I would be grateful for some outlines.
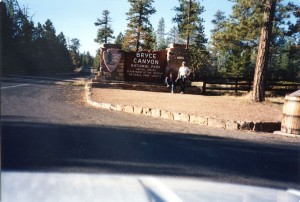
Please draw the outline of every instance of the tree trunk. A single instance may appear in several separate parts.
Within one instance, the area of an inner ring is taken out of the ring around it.
[[[189,47],[190,35],[190,29],[189,31],[190,23],[190,16],[191,12],[192,4],[191,0],[189,0],[189,7],[188,16],[188,20],[187,27],[188,25],[186,32],[186,42],[187,40],[186,44],[186,48],[188,51]]]
[[[137,34],[136,45],[136,52],[138,52],[140,44],[140,32],[139,30]]]
[[[140,44],[141,33],[142,27],[142,3],[140,2],[141,3],[139,12],[138,27],[137,33],[136,44],[136,52],[138,52]]]
[[[265,3],[266,3],[265,7],[264,16],[264,22],[263,26],[261,30],[260,41],[258,48],[258,55],[257,55],[255,71],[253,85],[253,91],[252,100],[259,102],[264,101],[265,99],[265,81],[266,73],[268,62],[269,50],[270,42],[272,31],[273,21],[275,12],[276,0],[266,0]]]

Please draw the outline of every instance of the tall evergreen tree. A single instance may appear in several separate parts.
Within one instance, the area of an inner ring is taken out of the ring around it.
[[[218,71],[220,73],[223,75],[227,74],[226,73],[227,68],[225,68],[227,61],[228,54],[226,54],[227,52],[226,48],[222,48],[223,43],[214,39],[219,36],[218,35],[219,33],[223,33],[225,28],[225,21],[226,19],[225,12],[218,10],[214,15],[214,19],[211,21],[214,26],[212,30],[211,29],[212,37],[211,35],[212,41],[210,42],[211,46],[210,49],[212,54],[211,55],[211,62],[212,64]]]
[[[253,94],[252,99],[255,101],[260,102],[265,100],[265,84],[267,67],[268,65],[269,49],[271,38],[272,33],[273,21],[275,13],[276,0],[265,0],[265,5],[263,21],[263,25],[261,29],[260,42],[259,41],[258,51],[255,70],[253,85]]]
[[[215,28],[212,33],[211,40],[214,63],[222,74],[224,76],[236,76],[253,77],[256,60],[258,43],[259,42],[260,30],[263,25],[263,9],[265,5],[264,1],[255,1],[231,0],[234,4],[232,14],[227,18],[219,12],[215,17],[214,24],[215,24]],[[286,3],[282,1],[278,1],[276,5],[272,36],[270,39],[270,54],[267,75],[271,77],[278,77],[281,71],[276,61],[279,61],[277,57],[280,53],[281,49],[289,38],[288,33],[291,33],[294,37],[296,33],[289,32],[286,25],[290,25],[291,29],[296,23],[286,23],[290,18],[290,16],[295,15],[300,8],[291,3]]]
[[[115,41],[115,44],[119,45],[121,48],[121,49],[125,48],[123,46],[124,40],[124,36],[122,32],[120,32]]]
[[[216,63],[221,73],[225,76],[233,76],[237,77],[244,76],[249,76],[253,75],[253,69],[255,62],[255,55],[256,57],[255,48],[256,48],[259,34],[259,28],[261,25],[261,11],[262,3],[258,1],[252,2],[240,0],[234,0],[235,4],[234,5],[232,14],[226,19],[224,14],[219,11],[215,14],[215,18],[213,21],[215,27],[212,31],[212,37],[211,35],[213,53],[216,59]]]
[[[156,43],[156,39],[157,37],[154,29],[152,27],[151,30],[152,31],[145,33],[144,42],[142,45],[142,48],[145,50],[151,50],[155,49]]]
[[[15,46],[13,38],[13,23],[9,13],[6,5],[4,2],[0,2],[0,34],[1,32],[0,41],[0,58],[1,56],[0,65],[1,73],[3,74],[14,71],[13,68],[17,65],[12,65],[13,61],[14,61],[13,52],[14,46]],[[8,69],[9,67],[10,65],[10,69]]]
[[[93,68],[97,70],[98,72],[100,69],[100,50],[99,48],[96,52],[96,55],[93,61]]]
[[[190,56],[190,66],[193,72],[203,74],[201,76],[208,75],[208,64],[209,54],[207,50],[205,45],[207,42],[204,32],[204,28],[203,24],[204,20],[201,17],[201,15],[204,11],[204,7],[200,5],[200,2],[196,0],[179,0],[179,7],[175,7],[174,9],[177,13],[175,17],[173,18],[173,22],[176,22],[178,25],[178,29],[181,35],[185,37],[186,41],[186,49],[189,50]]]
[[[51,21],[47,20],[43,26],[39,22],[35,28],[32,18],[29,15],[28,8],[25,7],[21,8],[16,0],[7,0],[0,2],[1,14],[1,25],[5,25],[5,29],[0,33],[3,40],[3,48],[5,48],[5,54],[0,55],[3,60],[2,67],[1,66],[2,73],[42,74],[49,73],[55,73],[65,71],[70,71],[71,69],[70,57],[66,48],[64,35],[61,33],[56,37],[55,29]]]
[[[204,21],[200,16],[204,11],[204,7],[200,5],[199,1],[195,0],[179,0],[179,7],[175,7],[174,9],[177,13],[175,17],[173,18],[173,22],[177,23],[178,25],[179,32],[186,38],[186,49],[189,49],[190,39],[192,34],[195,38],[199,38],[204,36],[204,28],[202,24]]]
[[[74,38],[72,39],[71,40],[70,48],[69,52],[70,50],[70,55],[72,60],[72,64],[76,67],[78,67],[82,64],[79,63],[81,62],[80,59],[80,55],[79,51],[80,43],[79,39],[75,38]]]
[[[156,48],[159,49],[163,49],[167,48],[167,42],[165,38],[166,33],[165,32],[165,22],[164,18],[160,18],[159,22],[158,23],[158,27],[156,32],[157,34],[157,44]]]
[[[51,43],[54,43],[56,39],[56,31],[52,22],[51,23],[51,19],[50,21],[48,18],[43,26],[44,32],[44,36],[47,41]]]
[[[168,35],[167,40],[167,44],[171,43],[184,44],[184,40],[181,37],[177,26],[173,26],[169,32],[166,34]]]
[[[82,54],[81,55],[82,61],[81,62],[82,66],[91,67],[93,66],[93,57],[91,56],[89,51],[88,50],[85,54],[85,52]]]
[[[67,45],[67,41],[63,33],[61,31],[59,35],[57,35],[57,43],[56,52],[58,64],[57,63],[58,72],[63,72],[73,70],[72,62],[70,56],[69,51]]]
[[[97,18],[97,22],[93,23],[96,25],[94,26],[100,26],[100,28],[98,30],[97,37],[94,41],[100,44],[103,43],[108,43],[110,40],[115,38],[113,35],[113,31],[111,27],[111,20],[109,16],[109,14],[110,14],[108,10],[104,10],[102,14],[102,19]]]
[[[149,20],[150,16],[156,12],[156,9],[152,7],[152,2],[153,4],[154,0],[127,0],[130,4],[131,8],[130,9],[126,14],[128,16],[127,19],[128,21],[129,19],[128,28],[125,33],[124,46],[125,48],[130,49],[134,49],[134,47],[137,52],[140,48],[141,49],[145,48],[145,44],[149,44],[149,42],[153,41],[153,38],[151,34],[152,30],[152,26]]]
[[[26,71],[31,73],[34,71],[33,66],[34,66],[33,61],[33,52],[34,48],[33,46],[33,42],[32,37],[33,39],[34,24],[33,22],[28,20],[27,17],[24,16],[22,27],[22,35],[20,38],[20,44],[23,48],[19,50],[20,55]]]
[[[211,31],[212,33],[219,32],[222,30],[224,21],[226,19],[225,12],[224,12],[220,10],[218,10],[214,15],[214,19],[211,21],[214,26],[214,27]]]

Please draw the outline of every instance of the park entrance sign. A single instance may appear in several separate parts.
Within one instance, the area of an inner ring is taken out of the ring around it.
[[[170,44],[170,47],[163,50],[155,51],[153,50],[147,51],[129,52],[122,50],[120,46],[116,44],[103,44],[100,50],[100,65],[98,74],[94,80],[109,79],[113,79],[127,81],[133,81],[151,83],[163,83],[166,73],[170,71],[177,72],[183,61],[187,62],[189,65],[189,56],[188,52],[185,48],[185,45],[177,44]]]
[[[124,72],[125,80],[128,81],[151,82],[156,83],[161,83],[164,79],[167,63],[167,54],[165,50],[161,50],[163,51],[155,51],[127,52],[125,54],[125,61]]]

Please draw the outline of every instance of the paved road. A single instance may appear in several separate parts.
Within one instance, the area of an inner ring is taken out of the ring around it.
[[[59,78],[31,78],[7,77],[2,79],[1,98],[2,168],[4,172],[18,171],[40,172],[100,174],[106,173],[129,174],[141,174],[167,176],[189,177],[221,182],[225,182],[281,188],[300,188],[300,154],[299,139],[275,136],[271,134],[221,130],[212,128],[136,115],[93,108],[87,105],[84,100],[84,87],[73,83],[70,79],[66,81]]]

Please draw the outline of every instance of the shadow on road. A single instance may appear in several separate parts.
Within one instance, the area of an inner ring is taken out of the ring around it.
[[[24,122],[12,117],[6,120],[4,116],[1,129],[2,137],[2,167],[3,171],[58,172],[107,173],[163,175],[185,177],[200,177],[205,179],[282,188],[292,187],[299,188],[300,176],[300,148],[295,146],[287,146],[259,144],[232,139],[202,135],[192,135],[147,131],[136,128],[131,128],[95,126],[76,126],[29,122]]]

